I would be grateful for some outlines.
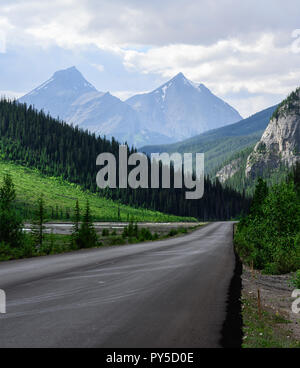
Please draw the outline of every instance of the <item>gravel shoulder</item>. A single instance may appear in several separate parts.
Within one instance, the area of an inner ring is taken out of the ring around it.
[[[264,275],[260,272],[256,270],[252,270],[248,267],[243,265],[242,284],[243,288],[242,293],[242,297],[244,301],[246,300],[254,302],[255,307],[257,304],[258,289],[260,291],[261,305],[262,309],[270,316],[275,316],[279,321],[282,317],[282,323],[276,323],[275,329],[277,328],[287,332],[286,338],[300,343],[300,314],[296,314],[292,312],[292,303],[296,299],[292,298],[292,293],[295,288],[291,284],[292,274],[282,275]],[[244,340],[246,335],[247,326],[244,326]]]

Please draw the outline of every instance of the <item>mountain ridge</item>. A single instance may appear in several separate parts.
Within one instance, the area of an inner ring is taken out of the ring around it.
[[[187,79],[182,73],[178,73],[177,75],[151,92],[135,95],[125,101],[136,110],[144,124],[154,130],[158,130],[165,135],[178,141],[184,139],[211,129],[226,125],[238,121],[242,118],[236,110],[224,101],[215,95],[202,83],[195,83]]]
[[[212,126],[225,124],[240,117],[239,113],[226,103],[213,94],[202,83],[198,84],[188,80],[181,72],[170,80],[147,94],[136,95],[125,101],[122,101],[108,92],[100,92],[90,83],[86,80],[78,69],[74,66],[69,68],[55,72],[50,79],[22,97],[18,101],[30,105],[49,114],[54,118],[58,117],[70,124],[77,125],[82,128],[109,138],[115,137],[118,141],[139,147],[149,143],[172,143],[181,139],[179,137],[188,137],[208,129]],[[144,99],[150,100],[145,104]],[[148,112],[145,117],[145,108]]]
[[[216,169],[222,166],[222,164],[234,154],[250,146],[254,146],[261,137],[272,115],[278,106],[274,105],[236,123],[232,124],[216,129],[214,129],[183,141],[167,145],[159,145],[145,146],[140,148],[139,151],[149,154],[156,152],[160,153],[165,152],[169,153],[176,152],[182,153],[187,152],[193,153],[200,152],[205,153],[205,169],[207,173],[214,175]]]

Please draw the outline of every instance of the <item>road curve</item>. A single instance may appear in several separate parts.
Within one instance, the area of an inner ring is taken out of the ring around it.
[[[158,348],[187,347],[191,348],[206,347],[219,347],[222,325],[225,319],[227,295],[235,264],[232,242],[232,222],[220,222],[207,225],[186,236],[150,243],[86,250],[66,254],[0,263],[0,288],[7,293],[7,314],[0,314],[0,347],[134,347]]]

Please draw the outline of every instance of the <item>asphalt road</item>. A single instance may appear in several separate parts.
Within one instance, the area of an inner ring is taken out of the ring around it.
[[[150,348],[195,347],[218,347],[223,323],[225,319],[227,295],[235,263],[232,242],[232,223],[220,222],[210,224],[185,236],[157,242],[105,248],[96,250],[87,250],[66,254],[0,263],[0,288],[7,293],[7,314],[0,314],[0,347],[146,347]]]

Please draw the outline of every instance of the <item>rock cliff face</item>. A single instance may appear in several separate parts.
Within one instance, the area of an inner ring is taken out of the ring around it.
[[[299,88],[279,105],[278,109],[274,113],[261,139],[255,146],[253,152],[248,156],[245,174],[247,178],[252,177],[253,178],[266,172],[272,170],[279,168],[283,164],[290,167],[300,160],[300,88]]]
[[[216,176],[219,180],[222,183],[226,182],[229,179],[238,172],[238,171],[240,167],[241,159],[239,158],[232,161],[217,172]]]

